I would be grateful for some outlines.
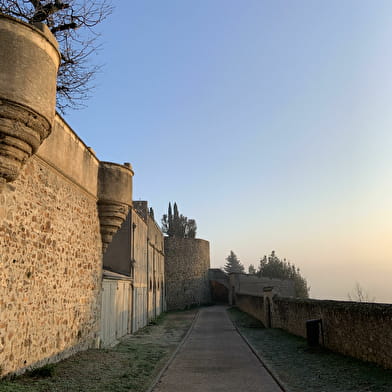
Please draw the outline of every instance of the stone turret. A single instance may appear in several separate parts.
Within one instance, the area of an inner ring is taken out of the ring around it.
[[[60,54],[58,50],[58,44],[46,25],[39,23],[31,25],[10,17],[0,14],[0,78],[0,182],[7,182],[14,181],[17,177],[21,168],[30,156],[34,154],[45,138],[50,134],[55,114],[56,92],[56,81],[57,73],[60,62]]]
[[[100,162],[98,178],[98,208],[100,223],[102,242],[102,251],[104,253],[113,236],[119,229],[126,218],[132,203],[132,179],[134,173],[129,163],[122,165],[110,162]]]

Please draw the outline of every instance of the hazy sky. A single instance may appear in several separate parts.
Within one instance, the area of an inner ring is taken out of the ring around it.
[[[106,64],[97,79],[98,87],[86,110],[67,113],[65,118],[86,143],[93,147],[100,159],[118,162],[131,162],[135,170],[134,199],[148,199],[158,220],[166,210],[169,201],[177,201],[181,213],[198,221],[198,237],[211,241],[211,266],[223,266],[230,250],[234,251],[246,267],[272,250],[296,264],[311,286],[311,297],[347,299],[347,294],[358,281],[378,301],[392,302],[392,101],[392,1],[330,1],[197,0],[135,1],[116,1],[115,13],[101,26],[104,48],[94,60]]]

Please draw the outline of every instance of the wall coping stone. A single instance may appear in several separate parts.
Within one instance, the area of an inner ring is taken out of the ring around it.
[[[61,116],[57,113],[55,117],[54,123],[51,134],[41,145],[36,154],[39,158],[72,182],[97,199],[98,193],[98,169],[100,161],[95,155],[91,148],[87,147],[83,141]]]
[[[61,58],[59,51],[59,45],[53,34],[51,32],[46,24],[44,23],[37,22],[33,24],[30,24],[20,19],[0,12],[0,18],[7,19],[17,24],[21,24],[27,28],[32,30],[40,34],[46,41],[52,45],[58,54],[59,59],[59,63]]]

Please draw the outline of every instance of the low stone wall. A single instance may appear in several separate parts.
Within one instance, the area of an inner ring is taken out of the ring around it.
[[[325,346],[334,351],[363,360],[376,363],[387,368],[392,368],[392,305],[386,304],[366,303],[304,299],[284,298],[276,296],[270,297],[264,294],[264,305],[268,299],[271,305],[270,314],[272,327],[280,328],[299,336],[306,337],[306,321],[313,319],[322,319]],[[240,309],[252,315],[266,324],[266,310],[263,304],[263,298],[247,295],[236,295],[236,300]]]
[[[187,239],[172,237],[165,237],[165,270],[167,309],[183,309],[190,305],[207,303],[211,301],[208,271],[210,264],[209,242],[201,239]]]
[[[247,294],[252,295],[258,296],[262,295],[265,288],[271,287],[275,293],[283,297],[295,297],[295,291],[294,282],[290,280],[277,279],[265,277],[259,277],[242,273],[232,273],[229,275],[230,281],[230,288],[234,289],[235,293]]]
[[[264,302],[264,298],[260,296],[256,296],[244,294],[244,295],[240,294],[236,294],[235,299],[235,305],[239,307],[243,311],[251,315],[255,318],[259,320],[265,325],[267,324],[265,319]]]
[[[284,298],[273,298],[273,325],[301,336],[306,336],[305,324],[306,320],[320,318],[323,323],[325,345],[332,350],[367,361],[374,362],[388,368],[392,368],[392,305],[386,304],[309,300],[304,300]]]

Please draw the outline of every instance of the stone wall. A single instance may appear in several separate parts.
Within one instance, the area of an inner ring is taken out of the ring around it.
[[[155,221],[149,210],[147,201],[134,201],[133,206],[136,214],[139,218],[146,225],[147,231],[147,237],[144,243],[146,257],[144,281],[146,289],[147,313],[147,320],[149,321],[154,319],[166,309],[165,292],[164,265],[164,241],[162,231]]]
[[[161,230],[152,217],[148,214],[147,218],[148,234],[148,265],[149,287],[149,297],[148,306],[149,320],[155,319],[160,313],[164,311],[166,307],[165,304],[166,302],[164,293],[165,289],[164,266],[164,238]]]
[[[273,298],[273,326],[284,329],[296,335],[306,336],[305,321],[312,319],[322,319],[324,333],[325,345],[332,350],[367,361],[373,362],[392,369],[392,305],[386,304],[364,303],[336,301],[306,300],[283,298]]]
[[[136,210],[133,208],[131,211],[131,229],[132,233],[131,250],[134,271],[133,272],[133,281],[134,299],[133,303],[134,307],[132,325],[133,325],[132,330],[134,332],[148,324],[148,270],[147,265],[148,261],[147,246],[147,238],[148,232],[146,223]]]
[[[266,277],[259,277],[251,275],[239,273],[233,273],[229,275],[230,281],[230,288],[237,293],[253,295],[263,295],[264,289],[270,287],[275,294],[286,297],[295,297],[295,291],[294,282],[290,280],[275,279]]]
[[[210,266],[209,242],[201,239],[187,239],[172,237],[165,237],[165,267],[166,293],[167,306],[168,310],[175,309],[181,309],[196,304],[208,303],[211,301],[208,274],[208,270]]]
[[[149,212],[147,201],[134,201],[131,209],[121,227],[113,237],[112,241],[108,246],[104,256],[105,276],[109,271],[116,273],[111,278],[120,279],[119,274],[126,276],[132,281],[133,308],[129,315],[133,333],[161,314],[165,309],[165,303],[163,235],[159,227]]]
[[[229,304],[229,276],[222,270],[218,268],[211,268],[208,273],[210,285],[211,297],[212,302],[217,303],[222,303]]]
[[[243,294],[236,294],[235,299],[235,304],[243,311],[251,315],[255,318],[261,321],[263,325],[267,326],[267,321],[265,316],[264,301],[263,296],[259,296]]]
[[[131,231],[133,232],[131,245],[131,253],[134,265],[134,286],[147,289],[148,283],[147,255],[147,247],[146,247],[148,235],[147,225],[143,219],[135,209],[132,209],[131,214]]]
[[[314,319],[321,319],[322,323],[325,346],[334,351],[363,360],[376,363],[387,368],[392,368],[392,305],[386,304],[366,303],[305,299],[283,298],[267,292],[264,297],[251,295],[236,294],[236,302],[238,307],[263,322],[264,325],[282,329],[299,336],[306,337],[306,321]]]
[[[131,219],[132,211],[130,210],[126,218],[118,231],[113,237],[103,256],[103,266],[104,270],[113,272],[133,278],[133,270],[131,240],[133,233],[131,227]]]
[[[0,192],[0,352],[1,374],[20,372],[27,367],[61,359],[77,351],[93,346],[97,337],[100,303],[100,292],[102,267],[100,230],[97,209],[97,181],[91,181],[97,174],[99,162],[94,156],[61,119],[57,116],[52,134],[44,143],[38,154],[32,157],[22,169],[17,179],[12,183],[2,185]],[[77,165],[79,170],[67,169]]]

